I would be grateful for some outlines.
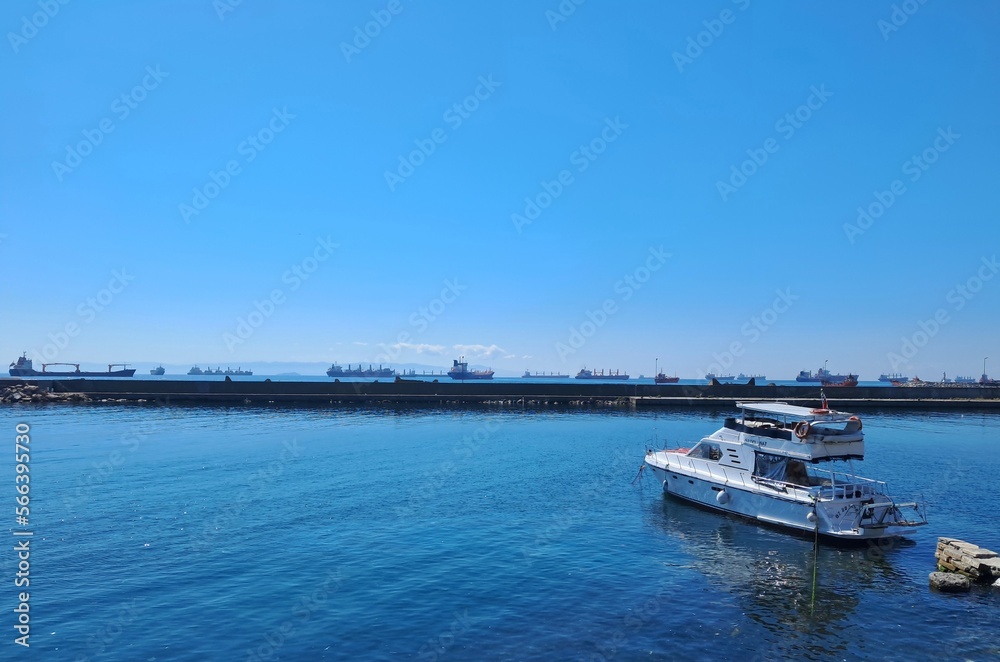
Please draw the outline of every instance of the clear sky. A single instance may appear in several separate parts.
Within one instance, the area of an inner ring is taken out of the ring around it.
[[[997,160],[1000,149],[1000,6],[987,2],[624,2],[339,2],[202,0],[74,2],[12,0],[2,4],[0,139],[0,356],[105,364],[111,361],[244,364],[254,361],[381,362],[448,366],[459,354],[500,371],[606,369],[652,374],[656,359],[666,372],[694,378],[713,368],[785,378],[823,365],[870,379],[890,370],[927,378],[980,373],[987,355],[989,373],[1000,373],[1000,301]]]

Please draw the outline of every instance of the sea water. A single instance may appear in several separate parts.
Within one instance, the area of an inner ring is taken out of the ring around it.
[[[930,523],[899,544],[839,549],[739,519],[722,516],[667,498],[653,476],[637,476],[646,448],[689,443],[718,428],[728,410],[663,412],[368,408],[213,408],[61,404],[0,409],[0,423],[10,451],[0,487],[8,503],[8,543],[0,554],[2,659],[91,660],[419,660],[900,659],[985,659],[999,656],[1000,592],[981,588],[960,596],[938,594],[927,588],[937,536],[953,536],[998,550],[1000,414],[865,414],[867,459],[855,464],[859,474],[886,480],[894,496],[927,500]],[[16,524],[13,455],[17,423],[30,425],[30,522]],[[18,559],[13,532],[30,529],[30,588],[15,588]],[[14,643],[21,591],[30,591],[30,650]]]

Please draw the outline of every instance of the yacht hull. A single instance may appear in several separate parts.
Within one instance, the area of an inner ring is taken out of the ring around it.
[[[841,541],[864,541],[902,536],[903,527],[889,526],[863,526],[858,524],[865,509],[864,499],[871,499],[872,495],[866,494],[856,499],[819,500],[815,507],[815,522],[809,520],[814,510],[813,501],[805,490],[790,489],[784,494],[746,481],[745,476],[729,475],[725,471],[717,478],[683,470],[675,466],[665,468],[647,462],[657,479],[661,481],[664,493],[718,512],[734,515],[803,534],[818,534],[825,538]],[[872,519],[877,520],[881,513],[875,512]]]

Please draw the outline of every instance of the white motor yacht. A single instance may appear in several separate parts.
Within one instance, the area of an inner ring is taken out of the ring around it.
[[[780,402],[739,402],[740,416],[727,418],[721,428],[691,447],[647,452],[645,463],[661,482],[666,493],[724,512],[748,517],[765,523],[843,540],[866,540],[897,536],[906,528],[927,523],[923,505],[913,502],[902,503],[890,496],[885,482],[855,476],[852,462],[864,457],[864,437],[860,417],[826,408],[826,398],[817,410]],[[839,460],[848,463],[842,471],[835,467]]]

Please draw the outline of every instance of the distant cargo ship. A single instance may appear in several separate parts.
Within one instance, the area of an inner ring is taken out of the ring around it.
[[[954,380],[955,383],[966,384],[972,384],[977,382],[977,379],[973,377],[963,376],[956,376]]]
[[[909,377],[896,373],[890,374],[881,374],[877,380],[881,382],[902,383],[906,383],[909,381]]]
[[[159,376],[165,374],[165,369],[162,365],[150,370],[150,374]]]
[[[203,370],[196,365],[189,370],[188,375],[230,375],[249,376],[253,374],[251,370],[243,371],[239,368],[235,370],[228,368],[223,371],[220,367],[214,370],[209,367]]]
[[[453,361],[453,366],[447,373],[452,379],[461,380],[481,380],[492,379],[494,374],[494,370],[468,370],[468,363],[464,360],[464,356],[459,359]]]
[[[680,379],[678,376],[668,376],[664,373],[658,372],[654,378],[654,383],[659,384],[678,383]]]
[[[710,381],[714,379],[718,381],[732,381],[736,379],[735,376],[730,375],[726,376],[720,376],[713,373],[708,373],[704,376],[706,380]]]
[[[796,378],[796,382],[817,382],[821,383],[825,382],[838,383],[847,380],[850,375],[845,375],[833,374],[824,368],[819,368],[815,374],[810,371],[801,371]]]
[[[43,377],[132,377],[136,370],[127,368],[127,364],[109,364],[107,372],[81,371],[79,365],[74,363],[54,363],[42,364],[42,371],[34,370],[32,360],[26,358],[26,352],[9,366],[9,375],[16,377],[30,377],[34,376]],[[53,365],[70,365],[76,368],[72,371],[51,371],[46,368]],[[114,366],[121,366],[120,370],[114,370]]]
[[[389,378],[394,377],[396,373],[394,369],[384,368],[380,365],[378,369],[374,369],[371,365],[366,369],[363,370],[360,363],[356,369],[349,364],[346,370],[341,366],[333,363],[326,373],[330,377]]]
[[[576,379],[612,380],[629,380],[629,374],[622,374],[617,370],[613,373],[609,370],[606,375],[602,369],[599,373],[585,368],[575,375]]]
[[[740,373],[736,378],[740,380],[745,380],[754,379],[755,381],[760,380],[766,380],[765,375],[761,374],[757,374],[747,375]]]
[[[566,374],[561,374],[551,373],[547,374],[543,373],[539,373],[531,374],[527,369],[522,378],[525,379],[568,379],[570,375]]]

